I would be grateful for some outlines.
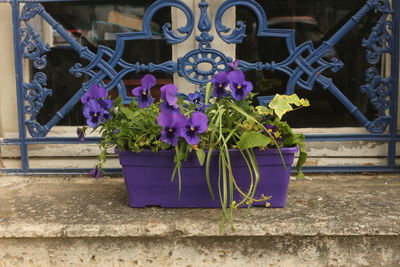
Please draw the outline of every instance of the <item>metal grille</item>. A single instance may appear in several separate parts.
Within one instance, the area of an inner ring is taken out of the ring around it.
[[[328,39],[316,47],[310,42],[295,44],[295,30],[285,29],[273,29],[268,27],[267,14],[257,2],[252,0],[226,0],[218,8],[214,22],[208,16],[209,0],[200,0],[197,7],[200,11],[200,18],[196,21],[193,10],[180,0],[157,0],[148,7],[143,18],[142,32],[116,33],[116,44],[114,49],[100,45],[96,53],[79,43],[46,11],[41,2],[62,2],[60,1],[48,1],[14,0],[9,2],[12,6],[13,18],[16,76],[19,122],[19,138],[2,140],[1,145],[16,145],[20,147],[21,169],[2,169],[1,172],[30,174],[35,173],[85,173],[87,169],[37,169],[30,167],[27,146],[33,144],[79,144],[78,138],[50,138],[46,136],[57,123],[78,103],[81,96],[94,84],[100,84],[110,91],[116,89],[126,104],[134,99],[128,95],[122,78],[131,73],[161,72],[176,73],[192,83],[204,86],[216,72],[225,70],[233,59],[212,47],[214,37],[210,32],[214,26],[219,37],[227,43],[235,44],[243,42],[246,35],[246,24],[242,21],[236,22],[236,28],[232,29],[223,24],[222,18],[230,7],[247,8],[253,11],[258,21],[257,36],[283,38],[289,56],[281,62],[240,62],[239,68],[245,71],[252,70],[276,72],[283,72],[289,76],[285,94],[295,93],[296,86],[311,91],[317,83],[337,98],[370,134],[332,135],[307,135],[305,140],[313,142],[336,141],[382,141],[388,143],[387,164],[380,166],[328,166],[304,167],[307,172],[400,171],[396,161],[396,143],[399,139],[397,124],[398,109],[397,105],[399,81],[399,24],[400,0],[369,0],[339,29]],[[324,74],[327,70],[335,72],[341,71],[343,64],[338,57],[328,61],[323,57],[371,11],[379,12],[380,16],[378,23],[371,30],[371,34],[359,45],[365,48],[368,62],[370,66],[366,71],[366,84],[359,89],[365,93],[376,110],[378,115],[374,120],[369,120],[341,91],[328,76]],[[45,124],[38,123],[37,117],[52,89],[46,88],[46,76],[41,70],[47,65],[46,54],[51,48],[44,42],[31,24],[31,20],[38,16],[42,17],[73,49],[81,58],[87,61],[85,65],[78,63],[70,67],[70,72],[77,77],[85,75],[89,78],[68,102]],[[172,7],[180,9],[186,18],[186,25],[174,31],[170,22],[162,26],[162,35],[165,41],[173,45],[185,42],[197,27],[200,33],[196,37],[198,47],[175,61],[171,60],[158,64],[143,62],[128,62],[122,59],[126,41],[149,40],[154,38],[151,28],[151,20],[159,10]],[[23,59],[29,59],[37,71],[30,82],[23,82],[22,63]],[[392,57],[391,76],[383,77],[377,67],[383,57],[388,54]],[[208,64],[212,67],[207,72],[198,67],[202,64]],[[266,105],[271,97],[260,97],[259,101]],[[108,173],[120,173],[120,169],[107,169]],[[96,143],[99,139],[89,138],[88,143]]]

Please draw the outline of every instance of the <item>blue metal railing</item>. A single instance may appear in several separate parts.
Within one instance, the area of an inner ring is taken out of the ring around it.
[[[376,166],[347,166],[305,167],[308,172],[343,171],[355,172],[364,171],[400,171],[400,166],[396,165],[396,144],[400,139],[397,129],[398,108],[397,103],[399,83],[399,74],[400,0],[393,0],[391,5],[389,0],[366,0],[364,5],[334,34],[317,48],[309,41],[296,46],[294,30],[268,28],[267,17],[262,7],[254,0],[226,0],[217,9],[215,21],[211,21],[207,12],[209,1],[201,0],[197,8],[201,11],[197,26],[200,33],[196,38],[199,47],[179,58],[176,62],[171,60],[158,64],[137,62],[133,64],[122,59],[126,40],[148,40],[154,38],[150,25],[153,17],[160,9],[174,7],[180,9],[187,20],[186,25],[174,31],[170,23],[163,25],[162,30],[164,40],[172,45],[185,42],[192,33],[196,24],[194,13],[186,4],[179,0],[157,0],[148,7],[143,18],[143,27],[142,32],[117,33],[115,50],[101,45],[96,54],[76,41],[41,5],[42,2],[63,2],[63,0],[22,0],[2,1],[12,4],[14,35],[14,48],[19,124],[19,138],[1,140],[1,145],[16,145],[20,147],[21,169],[2,169],[3,172],[28,174],[39,173],[83,173],[88,169],[36,169],[29,166],[28,144],[79,144],[78,138],[50,138],[45,135],[78,103],[81,96],[94,84],[100,84],[109,90],[116,88],[126,104],[133,100],[127,94],[123,79],[128,73],[153,72],[157,71],[175,73],[193,83],[202,86],[209,81],[216,72],[225,70],[232,59],[222,52],[212,48],[213,36],[210,31],[214,24],[220,38],[227,43],[241,43],[246,36],[246,23],[238,21],[234,30],[223,25],[222,18],[228,9],[235,6],[248,8],[253,11],[258,21],[257,37],[276,37],[284,39],[290,56],[280,62],[251,62],[241,61],[239,67],[243,70],[282,72],[290,76],[285,93],[292,94],[297,86],[312,91],[317,83],[336,97],[370,134],[351,134],[307,135],[305,140],[313,142],[334,141],[383,141],[388,143],[387,164]],[[333,47],[371,11],[380,12],[380,18],[370,35],[361,45],[367,50],[367,60],[371,66],[367,71],[367,83],[360,89],[368,96],[379,116],[371,121],[348,99],[324,72],[328,70],[338,72],[344,65],[337,57],[328,61],[323,58]],[[47,76],[41,71],[46,65],[46,53],[50,50],[29,22],[38,15],[64,38],[80,57],[88,61],[88,65],[75,64],[69,71],[78,77],[85,75],[89,77],[88,81],[82,84],[82,88],[45,124],[39,124],[37,117],[51,91],[46,85]],[[34,75],[32,81],[25,83],[22,78],[22,58],[31,60],[38,72]],[[391,77],[381,75],[376,66],[387,53],[392,57]],[[202,63],[206,63],[212,66],[211,70],[204,72],[197,67]],[[120,173],[119,169],[108,169],[108,173]],[[88,143],[96,143],[99,139],[89,138]],[[269,101],[267,97],[261,101]]]

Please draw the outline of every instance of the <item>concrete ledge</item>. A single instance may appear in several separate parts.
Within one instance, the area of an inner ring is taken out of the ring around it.
[[[162,209],[158,208],[132,209],[127,206],[127,197],[122,179],[104,179],[98,181],[86,178],[24,177],[2,176],[0,180],[0,238],[7,238],[106,237],[219,237],[219,219],[220,211],[216,209]],[[236,211],[235,232],[227,231],[225,236],[345,236],[400,236],[400,175],[372,175],[368,176],[352,175],[329,175],[311,176],[312,180],[291,181],[287,209],[270,209],[262,208],[252,209],[247,217],[247,210]]]

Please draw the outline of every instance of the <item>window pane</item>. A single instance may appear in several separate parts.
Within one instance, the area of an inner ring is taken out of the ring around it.
[[[74,39],[80,42],[83,46],[87,46],[92,52],[97,53],[98,46],[105,46],[115,49],[116,33],[141,31],[144,13],[148,6],[155,1],[137,1],[81,2],[62,2],[42,3],[48,13],[65,28]],[[66,102],[81,88],[81,84],[89,80],[89,75],[77,78],[68,70],[78,62],[84,66],[90,63],[82,59],[57,32],[53,31],[52,39],[53,43],[51,51],[47,53],[48,64],[44,70],[40,70],[46,74],[48,78],[47,87],[53,89],[53,94],[46,100],[45,104],[38,117],[38,121],[42,124],[47,123]],[[155,15],[151,24],[154,40],[148,40],[126,41],[122,59],[129,63],[159,63],[171,60],[172,56],[172,48],[161,37],[161,26],[171,21],[171,9],[165,8]],[[86,124],[82,115],[82,107],[79,102],[58,125],[81,125]],[[123,79],[128,93],[131,96],[131,89],[139,85],[142,74],[130,73]],[[172,82],[172,75],[164,73],[156,73],[160,85]],[[32,74],[38,70],[32,69]],[[111,92],[116,97],[117,92]],[[104,79],[106,83],[111,80]]]
[[[277,0],[263,1],[259,0],[267,14],[269,28],[296,29],[296,43],[298,44],[308,41],[312,41],[316,49],[325,40],[329,39],[342,25],[364,5],[366,1],[349,0]],[[372,28],[377,22],[381,13],[371,12],[340,41],[331,52],[325,55],[325,59],[329,60],[333,57],[338,57],[345,65],[338,73],[327,71],[323,73],[326,77],[332,78],[334,83],[370,120],[377,116],[375,109],[369,102],[367,95],[361,93],[360,87],[365,84],[365,72],[370,66],[366,59],[366,52],[361,45],[363,39],[368,37]],[[295,92],[300,96],[308,98],[311,103],[311,107],[290,114],[285,118],[296,127],[347,127],[360,126],[354,118],[335,97],[316,84],[313,91],[297,88]],[[260,38],[255,36],[256,28],[256,19],[252,11],[244,8],[237,8],[238,19],[244,21],[248,27],[248,35],[244,43],[237,46],[237,58],[253,62],[279,62],[289,57],[283,38]],[[260,95],[272,95],[285,92],[289,76],[280,72],[259,72],[251,71],[248,75],[255,84]]]

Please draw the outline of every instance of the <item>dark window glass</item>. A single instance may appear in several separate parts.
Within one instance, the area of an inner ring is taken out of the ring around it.
[[[78,41],[96,54],[98,46],[106,46],[114,49],[116,33],[141,31],[143,18],[146,8],[155,1],[131,1],[95,2],[63,2],[43,3],[46,10],[57,21]],[[84,75],[80,79],[70,73],[69,69],[77,63],[81,63],[84,67],[89,62],[82,60],[79,56],[59,34],[53,31],[53,46],[47,55],[48,65],[43,71],[48,77],[47,87],[53,89],[53,94],[46,100],[45,104],[38,117],[38,121],[43,124],[47,123],[66,102],[81,88],[81,84],[88,81],[89,77]],[[155,15],[151,24],[154,40],[148,40],[126,41],[122,59],[129,63],[159,63],[171,60],[172,56],[172,48],[161,37],[161,26],[171,21],[171,9],[165,8]],[[82,106],[79,102],[58,125],[81,125],[86,124],[82,115]],[[129,73],[124,79],[128,94],[131,95],[131,89],[139,85],[142,74]],[[164,73],[156,73],[160,85],[172,82],[172,75]],[[112,94],[117,95],[113,90]],[[105,79],[106,83],[110,80]]]
[[[299,44],[311,40],[316,48],[325,40],[327,40],[342,27],[344,23],[364,5],[366,1],[352,0],[276,0],[262,1],[257,1],[263,6],[268,18],[268,27],[279,29],[296,29],[296,43]],[[325,76],[332,78],[337,87],[370,119],[375,118],[377,112],[369,103],[368,97],[360,91],[360,87],[365,83],[365,72],[369,66],[366,59],[366,52],[361,45],[363,39],[368,37],[372,28],[379,18],[380,13],[370,12],[362,21],[349,32],[345,38],[340,41],[332,51],[324,57],[328,60],[333,57],[338,57],[346,66],[336,73],[328,71],[324,72]],[[285,118],[296,127],[347,127],[360,126],[354,118],[334,96],[316,84],[312,92],[298,87],[295,92],[300,96],[308,98],[312,106],[289,115]],[[244,8],[237,8],[237,19],[245,22],[248,27],[248,35],[243,44],[237,45],[237,58],[253,62],[279,62],[288,57],[288,53],[283,38],[260,38],[255,36],[257,24],[254,14],[251,10]],[[285,92],[288,79],[288,75],[278,72],[260,72],[252,71],[247,74],[255,84],[260,95],[272,95]]]

